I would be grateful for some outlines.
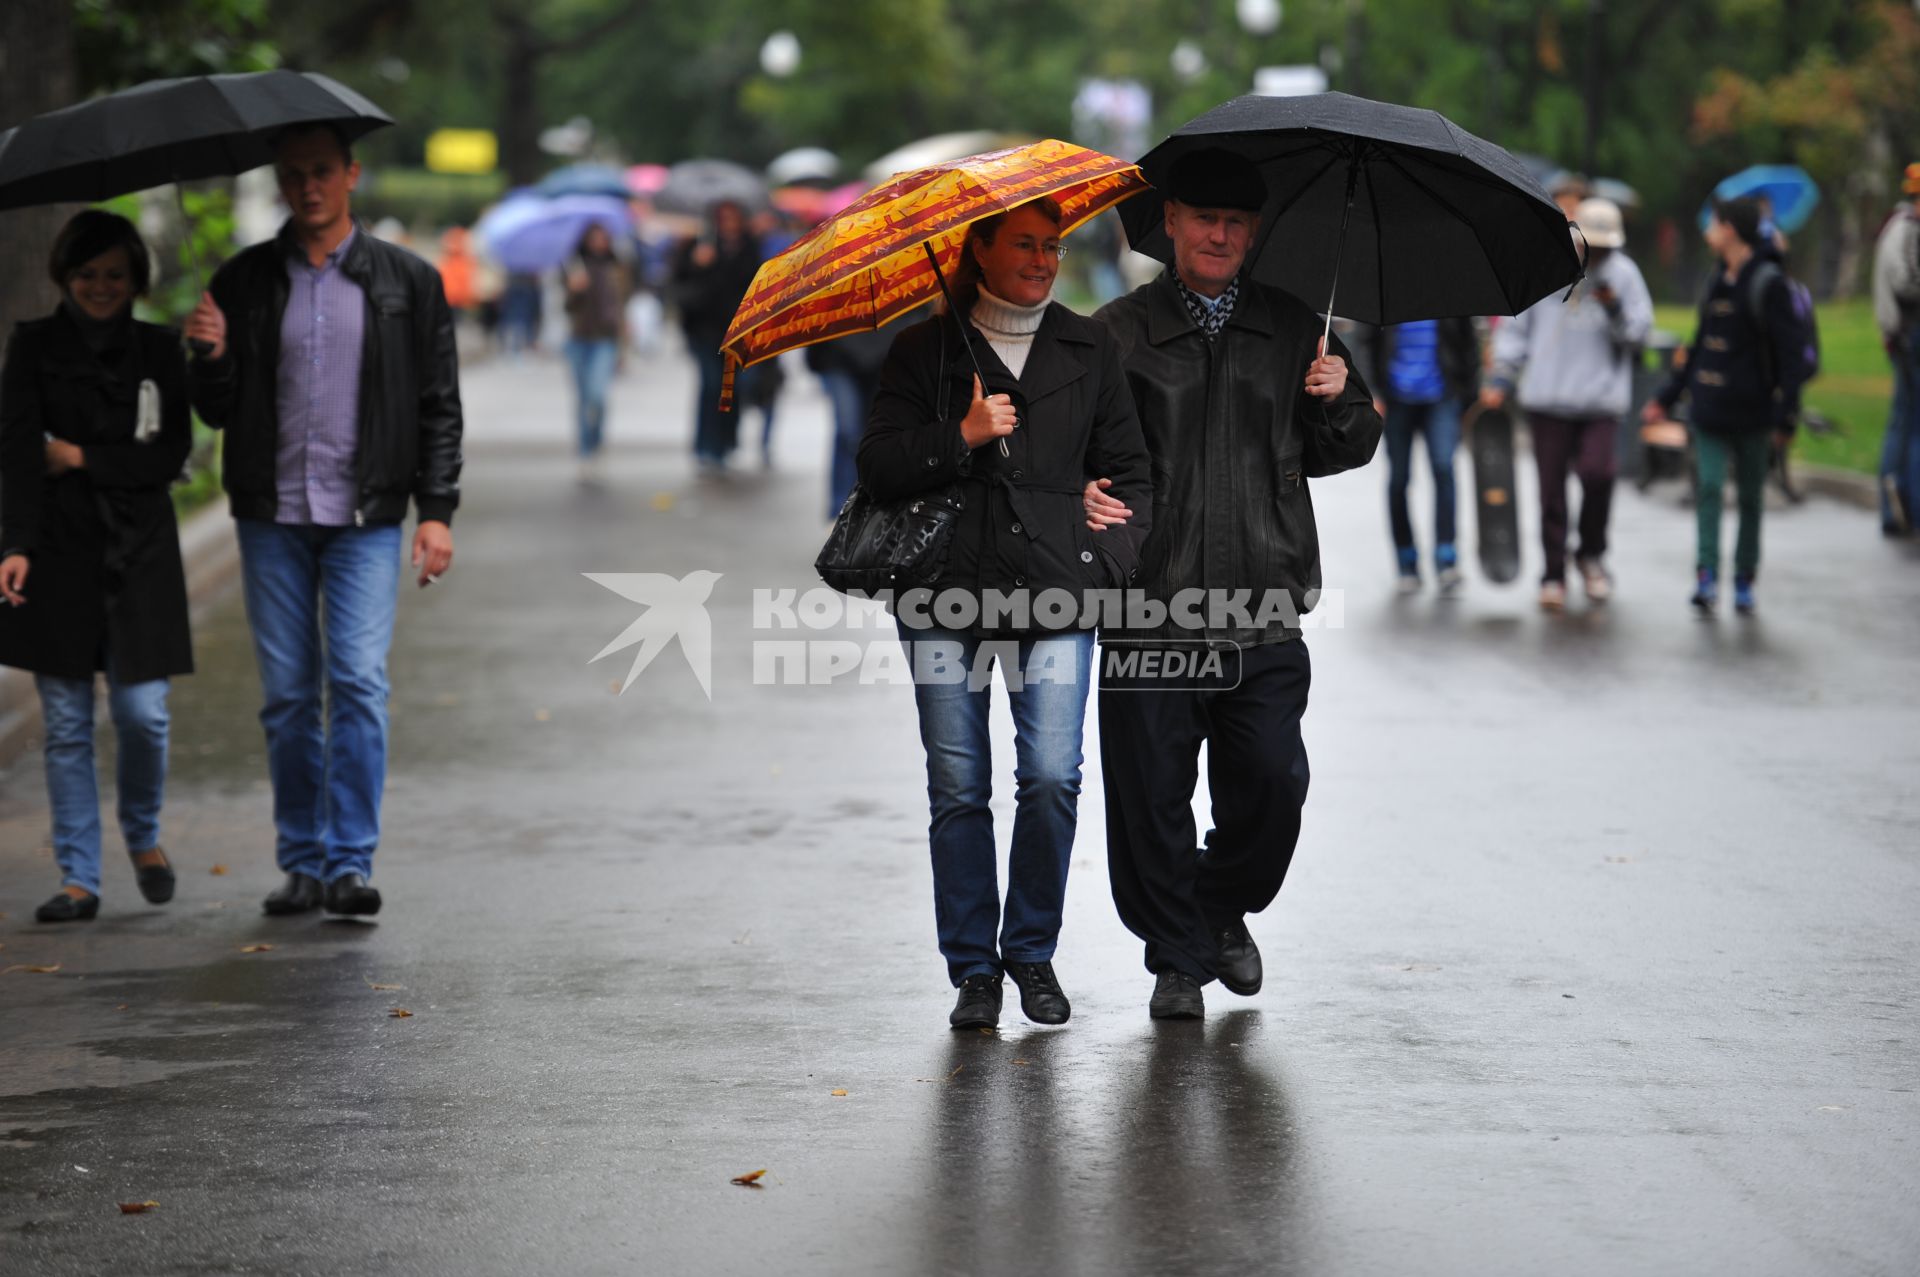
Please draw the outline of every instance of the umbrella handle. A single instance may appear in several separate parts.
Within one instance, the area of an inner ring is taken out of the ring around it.
[[[200,293],[205,292],[206,282],[199,263],[193,225],[187,211],[180,179],[176,176],[172,184],[181,218],[185,245],[188,253],[190,269],[196,284],[196,304]],[[184,343],[194,357],[204,359],[211,356],[213,349],[212,343],[199,339],[186,338]]]
[[[1344,246],[1356,193],[1361,153],[1357,143],[1350,152],[1345,197],[1342,220],[1336,244],[1334,274],[1323,329],[1321,344],[1315,358],[1324,355],[1330,341],[1330,330]]]
[[[984,373],[967,333],[965,319],[958,314],[957,307],[930,241],[923,242],[923,248],[936,277],[941,294],[961,339],[976,376],[984,390],[986,383]],[[1006,440],[1003,436],[998,442],[1000,454],[1004,457],[1011,455]]]

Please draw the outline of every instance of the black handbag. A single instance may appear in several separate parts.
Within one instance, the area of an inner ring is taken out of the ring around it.
[[[831,588],[845,593],[866,595],[929,586],[940,578],[964,501],[957,484],[952,484],[886,503],[875,498],[863,485],[856,485],[845,502],[814,565],[822,580]]]
[[[929,586],[941,577],[965,500],[959,483],[953,482],[890,501],[880,501],[863,484],[856,484],[842,507],[814,566],[824,583],[840,592],[865,596]],[[944,420],[947,406],[946,349],[942,342],[939,370],[940,402],[936,414]]]

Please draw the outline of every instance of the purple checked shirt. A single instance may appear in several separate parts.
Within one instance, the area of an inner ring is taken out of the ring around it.
[[[363,289],[339,268],[359,232],[355,227],[317,270],[297,247],[286,259],[290,290],[282,322],[277,384],[278,434],[276,477],[278,524],[353,525],[357,498],[356,461],[365,302]]]

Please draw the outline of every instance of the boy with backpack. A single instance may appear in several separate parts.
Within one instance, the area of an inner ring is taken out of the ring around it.
[[[1818,357],[1807,316],[1797,313],[1795,289],[1762,231],[1761,207],[1752,199],[1715,200],[1705,239],[1721,264],[1700,307],[1697,332],[1684,365],[1643,412],[1649,422],[1667,418],[1683,392],[1689,394],[1698,465],[1696,587],[1690,603],[1707,615],[1717,607],[1720,564],[1720,530],[1724,485],[1730,465],[1735,472],[1739,515],[1734,561],[1734,605],[1743,616],[1753,612],[1770,444],[1790,437],[1798,421],[1800,389]]]

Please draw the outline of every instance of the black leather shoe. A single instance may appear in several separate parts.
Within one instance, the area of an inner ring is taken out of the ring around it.
[[[1204,1017],[1204,1001],[1199,981],[1182,971],[1169,970],[1158,973],[1154,992],[1149,1003],[1150,1016],[1155,1019],[1198,1019]]]
[[[1028,1019],[1038,1024],[1055,1025],[1066,1023],[1070,1017],[1071,1007],[1055,976],[1050,962],[1022,963],[1009,961],[1005,963],[1006,972],[1020,989],[1021,1009]]]
[[[63,890],[37,907],[35,915],[36,921],[46,923],[88,920],[95,918],[99,908],[99,897],[94,895],[77,898]]]
[[[270,915],[291,915],[311,911],[322,903],[322,885],[316,877],[298,872],[289,872],[281,887],[269,894],[263,901],[263,911]]]
[[[370,916],[379,913],[382,901],[379,891],[369,886],[363,876],[356,874],[346,874],[329,882],[326,887],[324,908],[329,914],[356,916]]]
[[[1215,930],[1217,949],[1216,974],[1221,983],[1231,992],[1241,996],[1251,996],[1259,991],[1263,981],[1263,966],[1261,956],[1243,918]]]
[[[996,975],[976,974],[965,978],[960,986],[957,1000],[950,1017],[950,1026],[955,1029],[993,1028],[997,1026],[1002,1004],[1002,979]]]
[[[161,904],[169,902],[175,896],[176,876],[162,849],[155,846],[153,851],[161,853],[162,863],[158,865],[134,865],[138,887],[144,899],[151,904]]]

